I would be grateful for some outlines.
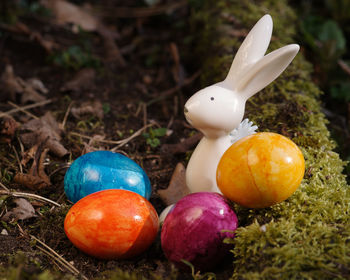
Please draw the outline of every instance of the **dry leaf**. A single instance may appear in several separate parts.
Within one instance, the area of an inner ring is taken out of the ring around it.
[[[191,149],[195,147],[195,146],[200,140],[203,136],[201,133],[198,133],[186,139],[179,143],[175,144],[163,144],[161,148],[161,153],[169,155],[170,154],[174,154],[185,153]]]
[[[41,81],[35,78],[32,78],[27,81],[23,80],[22,78],[15,75],[12,65],[6,65],[5,70],[0,79],[0,86],[2,90],[11,100],[15,100],[17,94],[21,94],[21,104],[25,103],[29,101],[36,102],[40,102],[45,100],[46,98],[38,92],[47,93],[47,90]]]
[[[82,155],[88,153],[98,150],[106,150],[106,148],[102,148],[100,145],[98,148],[95,148],[93,145],[97,143],[101,144],[100,143],[102,139],[103,141],[105,138],[105,136],[101,135],[94,135],[89,141],[88,143],[84,143],[84,147],[81,153]]]
[[[21,85],[17,80],[14,74],[13,67],[10,65],[6,65],[5,70],[2,75],[0,79],[0,87],[2,92],[12,100],[16,100],[15,99],[17,93],[22,93],[23,89]]]
[[[103,109],[102,103],[98,100],[94,101],[90,101],[82,103],[80,107],[75,107],[71,109],[71,112],[74,117],[79,118],[84,115],[89,114],[91,114],[98,117],[99,119],[103,119],[104,114]]]
[[[94,69],[90,68],[85,68],[76,73],[73,78],[66,83],[65,84],[61,89],[61,91],[70,91],[79,92],[84,90],[91,89],[95,84],[95,80],[96,72]]]
[[[26,25],[23,23],[18,21],[14,26],[15,30],[13,31],[20,33],[22,33],[29,36],[31,39],[37,41],[48,53],[52,53],[53,50],[58,48],[58,44],[55,42],[51,40],[49,40],[43,37],[39,32],[33,31]]]
[[[68,152],[60,142],[62,132],[59,128],[58,124],[50,112],[47,112],[44,116],[39,119],[35,119],[31,120],[22,126],[20,133],[20,137],[23,143],[28,147],[32,147],[45,141],[45,147],[49,148],[51,152],[60,157],[65,156]]]
[[[27,83],[32,86],[32,88],[39,92],[44,93],[42,94],[46,94],[48,93],[48,89],[45,86],[42,81],[36,78],[31,78],[27,80]]]
[[[44,143],[37,149],[36,153],[32,166],[29,171],[28,174],[20,173],[16,174],[14,178],[15,182],[24,186],[30,189],[35,190],[42,189],[47,187],[51,185],[50,179],[49,178],[46,174],[44,168],[44,161],[46,157],[48,150],[49,149],[44,149],[42,152],[43,146],[46,144]]]
[[[57,25],[62,25],[73,24],[72,32],[79,33],[79,27],[87,31],[96,31],[99,25],[99,20],[81,7],[67,1],[63,0],[42,0],[41,2],[46,8],[50,9],[55,16]]]
[[[36,153],[39,146],[39,144],[37,144],[33,146],[28,150],[23,153],[22,152],[22,156],[21,165],[26,166],[27,164],[30,160],[34,159]]]
[[[99,32],[102,38],[103,38],[105,53],[105,57],[108,62],[112,62],[116,61],[120,63],[121,66],[125,67],[126,63],[117,45],[114,40],[114,36],[109,33],[111,32],[107,32],[103,30],[106,28],[99,27]]]
[[[164,190],[158,190],[158,193],[161,198],[166,204],[166,205],[170,205],[175,203],[183,197],[190,193],[190,192],[186,184],[185,174],[186,170],[183,164],[182,163],[178,163],[174,171],[169,184],[168,188]]]
[[[79,27],[86,31],[93,32],[97,32],[103,38],[105,50],[106,58],[109,61],[118,61],[122,66],[126,65],[125,61],[122,56],[117,45],[114,40],[120,37],[118,33],[108,28],[100,22],[99,18],[93,15],[88,10],[67,1],[63,0],[41,0],[43,5],[51,10],[55,16],[57,25],[61,25],[73,24],[72,32],[77,33],[79,32]]]
[[[29,101],[36,102],[40,102],[45,100],[46,98],[36,91],[31,84],[23,80],[19,77],[17,77],[17,79],[21,85],[23,89],[24,90],[20,93],[22,94],[21,99],[21,103],[23,104],[28,102]]]
[[[1,122],[0,125],[0,139],[2,142],[11,143],[12,140],[19,125],[12,117],[4,117]]]
[[[14,180],[17,183],[23,186],[32,190],[38,190],[49,187],[51,184],[50,182],[38,176],[36,176],[29,174],[19,173],[15,175]]]
[[[34,207],[32,206],[30,202],[23,198],[17,198],[13,200],[16,204],[18,206],[14,208],[6,213],[1,219],[6,222],[13,220],[15,221],[28,219],[36,216]]]
[[[7,25],[2,23],[1,27],[11,32],[27,35],[30,39],[36,41],[50,54],[54,49],[58,49],[59,45],[55,42],[49,39],[44,38],[41,34],[35,31],[32,31],[28,26],[23,23],[19,21],[18,21],[13,25]]]

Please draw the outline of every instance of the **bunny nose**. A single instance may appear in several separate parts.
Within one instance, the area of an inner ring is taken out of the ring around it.
[[[186,106],[184,108],[184,113],[188,113],[188,110]]]

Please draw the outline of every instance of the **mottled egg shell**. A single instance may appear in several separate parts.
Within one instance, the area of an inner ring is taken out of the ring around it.
[[[85,197],[74,204],[67,214],[64,223],[64,229],[67,236],[74,245],[82,251],[92,256],[103,259],[126,259],[138,255],[144,251],[149,247],[156,237],[159,225],[158,216],[153,206],[143,197],[136,193],[129,191],[112,189],[114,190],[106,190],[94,193]]]
[[[295,143],[280,134],[265,132],[261,132],[245,137],[233,144],[223,155],[218,165],[217,172],[217,184],[222,193],[231,200],[243,206],[253,208],[260,208],[267,207],[280,202],[286,199],[292,195],[298,187],[303,179],[305,166],[304,159],[302,153]]]
[[[108,151],[95,151],[81,156],[74,161],[66,173],[64,180],[64,186],[65,192],[69,200],[75,203],[80,199],[92,193],[103,190],[110,189],[123,189],[135,192],[149,199],[151,192],[151,185],[148,177],[144,171],[136,162],[121,154]]]
[[[167,215],[162,226],[161,237],[161,245],[165,255],[168,259],[180,268],[189,268],[182,261],[182,259],[187,261],[194,265],[195,268],[204,271],[211,269],[223,259],[231,248],[231,245],[222,243],[226,237],[233,238],[236,229],[238,225],[237,217],[232,208],[229,201],[220,194],[209,192],[198,192],[186,196],[177,202]],[[227,229],[231,232],[222,232]]]

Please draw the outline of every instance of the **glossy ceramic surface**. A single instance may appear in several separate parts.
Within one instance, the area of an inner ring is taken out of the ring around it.
[[[64,229],[67,236],[74,245],[84,252],[92,256],[103,259],[126,259],[140,254],[149,247],[156,237],[159,225],[158,216],[152,205],[143,197],[133,192],[122,190],[104,190],[85,197],[74,204],[67,214],[64,223]]]
[[[186,169],[186,182],[191,192],[211,191],[216,192],[220,192],[217,186],[216,179],[216,171],[219,161],[223,154],[236,139],[232,135],[247,135],[247,133],[235,133],[243,119],[246,100],[269,84],[278,77],[291,62],[299,50],[299,46],[295,44],[288,45],[274,51],[266,55],[265,54],[270,42],[273,24],[270,16],[265,14],[256,24],[249,33],[236,54],[228,74],[225,80],[205,88],[197,92],[186,102],[184,110],[187,121],[195,128],[202,132],[204,136],[194,151]],[[248,131],[249,134],[253,133],[249,128]]]
[[[280,202],[291,196],[298,187],[303,179],[305,166],[303,155],[295,143],[280,134],[264,132],[248,136],[234,143],[224,154],[219,163],[217,171],[217,183],[222,193],[231,200],[245,207],[258,208],[267,207]]]
[[[172,205],[167,206],[161,213],[159,216],[159,221],[161,227],[162,225],[163,224],[165,219],[168,214],[173,208],[175,204],[170,204]]]
[[[186,260],[202,271],[209,270],[222,260],[222,259],[229,251],[230,245],[222,243],[226,237],[234,238],[234,233],[230,232],[221,232],[225,230],[235,231],[237,227],[238,223],[236,215],[230,205],[228,200],[218,193],[206,192],[202,192],[188,195],[178,201],[166,217],[161,232],[161,242],[162,248],[167,258],[180,268],[189,268],[180,259]]]
[[[95,151],[81,156],[74,161],[66,173],[64,180],[64,187],[66,195],[70,201],[75,202],[88,195],[95,192],[108,189],[123,189],[133,191],[149,199],[151,192],[151,187],[149,179],[145,172],[137,163],[125,156],[118,153],[114,153],[109,151]]]

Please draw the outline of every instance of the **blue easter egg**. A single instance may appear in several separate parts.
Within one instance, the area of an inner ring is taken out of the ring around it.
[[[151,193],[151,185],[148,177],[144,171],[136,162],[121,154],[108,151],[95,151],[81,156],[74,161],[66,173],[64,180],[64,186],[65,192],[69,200],[75,203],[82,198],[92,193],[103,190],[110,189],[122,189],[135,192],[149,200]]]

